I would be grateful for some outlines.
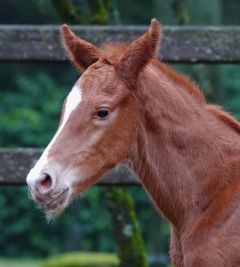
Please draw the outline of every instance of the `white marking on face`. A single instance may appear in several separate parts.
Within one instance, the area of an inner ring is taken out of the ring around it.
[[[36,164],[30,171],[27,177],[27,181],[28,185],[32,186],[39,177],[42,171],[43,173],[45,168],[48,161],[48,155],[49,151],[54,144],[60,134],[64,128],[71,115],[77,107],[78,107],[82,100],[82,90],[79,86],[75,85],[72,89],[68,96],[65,104],[65,108],[63,116],[62,122],[56,133],[53,138]],[[51,186],[54,186],[54,179],[53,180],[53,185]],[[51,173],[48,174],[52,175]],[[51,177],[54,178],[54,176]]]

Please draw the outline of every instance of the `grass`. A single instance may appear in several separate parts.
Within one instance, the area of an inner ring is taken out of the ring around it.
[[[81,253],[77,252],[75,253],[69,253],[58,255],[49,259],[45,260],[42,264],[41,267],[117,267],[119,263],[117,256],[113,254],[107,253],[85,253],[87,252]]]
[[[73,252],[71,253],[66,253],[58,255],[45,259],[40,260],[28,259],[6,258],[0,258],[0,267],[117,267],[119,263],[117,256],[114,254],[109,253],[81,252]]]
[[[25,259],[18,259],[4,258],[0,258],[0,267],[41,267],[41,261],[37,260]]]

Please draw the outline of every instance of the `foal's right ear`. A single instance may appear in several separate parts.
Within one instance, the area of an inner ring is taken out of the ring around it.
[[[85,41],[81,39],[72,32],[66,24],[63,24],[61,28],[61,34],[64,46],[70,55],[70,57],[72,61],[80,70],[84,70],[86,69],[100,58],[100,50],[96,47],[88,42]]]
[[[130,87],[134,87],[135,83],[137,79],[138,75],[148,63],[152,59],[157,56],[160,40],[161,28],[159,23],[155,18],[151,20],[151,23],[147,31],[139,38],[130,44],[123,55],[117,67],[118,72],[128,85]]]

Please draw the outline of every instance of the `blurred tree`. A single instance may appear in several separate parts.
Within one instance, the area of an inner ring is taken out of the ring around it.
[[[107,206],[111,214],[114,232],[119,246],[118,250],[118,254],[120,259],[120,267],[147,267],[149,266],[145,252],[144,244],[136,217],[134,200],[126,189],[113,187],[109,187],[102,190],[104,196],[106,200]]]
[[[188,24],[189,22],[189,16],[188,11],[187,11],[185,6],[182,1],[183,0],[174,0],[172,4],[172,8],[174,12],[175,16],[177,19],[180,25]]]
[[[119,18],[118,17],[118,13],[116,9],[115,0],[50,0],[52,1],[46,0],[39,1],[37,0],[32,0],[39,9],[43,14],[49,16],[49,10],[45,7],[49,7],[54,9],[54,14],[56,13],[60,21],[64,23],[75,24],[102,24],[117,23]]]
[[[82,9],[77,8],[73,1],[69,0],[52,0],[52,2],[61,20],[62,20],[67,23],[77,24],[81,24],[83,21],[83,11],[86,11],[86,5],[84,5],[85,1],[81,1],[82,7]]]
[[[56,123],[59,117],[61,107],[66,91],[63,87],[52,79],[44,72],[39,72],[30,78],[22,75],[15,75],[15,85],[19,90],[11,92],[7,90],[1,92],[2,100],[0,110],[1,110],[0,117],[0,129],[2,138],[0,140],[0,146],[4,146],[7,144],[12,147],[22,145],[20,146],[33,147],[40,147],[45,146],[46,142],[51,139],[52,134],[57,127]]]
[[[77,251],[81,250],[102,251],[116,251],[116,246],[113,241],[109,213],[105,210],[99,208],[100,190],[97,188],[93,188],[87,192],[85,197],[77,201],[69,207],[67,212],[62,215],[55,221],[50,222],[50,225],[46,224],[46,220],[41,210],[33,208],[33,201],[27,198],[27,189],[22,187],[0,187],[0,227],[1,231],[0,244],[1,249],[0,254],[1,257],[44,257],[66,251]]]
[[[221,24],[222,16],[222,2],[225,2],[221,0],[210,0],[212,1],[204,0],[200,1],[186,0],[171,0],[174,1],[179,1],[183,7],[188,13],[188,19],[187,24],[196,25],[217,25]],[[180,24],[180,22],[178,19],[178,24]]]
[[[240,5],[240,1],[236,0],[229,0],[227,1],[221,0],[222,16],[221,24],[226,25],[239,25],[240,21],[239,15]]]

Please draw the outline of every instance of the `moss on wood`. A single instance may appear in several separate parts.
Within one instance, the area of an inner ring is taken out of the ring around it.
[[[134,202],[131,196],[127,190],[122,188],[111,187],[103,189],[103,193],[106,199],[107,205],[112,217],[113,225],[114,230],[118,245],[118,253],[121,263],[120,267],[148,267],[148,264],[143,241],[137,220],[135,211],[135,207]]]

